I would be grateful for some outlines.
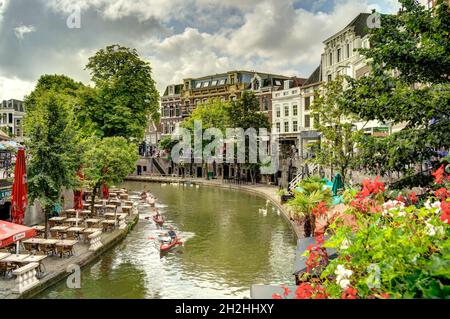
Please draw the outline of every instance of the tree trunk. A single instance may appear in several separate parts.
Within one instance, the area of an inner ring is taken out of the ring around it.
[[[307,237],[312,237],[314,236],[315,226],[315,219],[313,215],[309,214],[305,216],[304,225],[304,236]]]
[[[45,217],[45,231],[44,238],[47,239],[48,239],[48,233],[49,229],[48,225],[49,223],[48,213],[46,209],[44,207],[43,209]]]
[[[98,184],[96,185],[95,185],[92,191],[91,202],[91,216],[94,216],[94,208],[95,198],[97,194],[97,189],[99,184]]]

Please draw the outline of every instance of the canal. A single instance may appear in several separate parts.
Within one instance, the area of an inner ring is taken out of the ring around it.
[[[140,218],[139,222],[125,240],[103,256],[98,261],[82,269],[81,289],[68,289],[64,281],[44,291],[38,298],[234,298],[250,298],[250,286],[255,283],[264,284],[293,284],[292,274],[295,255],[295,236],[290,229],[288,224],[270,204],[266,214],[261,210],[266,208],[266,201],[262,198],[237,191],[205,187],[190,187],[134,182],[126,182],[123,186],[133,192],[140,192],[145,188],[157,197],[157,207],[167,220],[167,224],[173,225],[184,245],[161,256],[155,239],[163,230],[158,229],[151,220],[150,207],[139,206]]]

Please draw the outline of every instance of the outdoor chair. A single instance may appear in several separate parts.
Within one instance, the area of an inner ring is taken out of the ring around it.
[[[74,240],[78,239],[77,233],[74,231],[68,231],[66,237],[66,239],[70,240]]]
[[[51,230],[50,229],[50,234],[51,238],[55,239],[59,239],[59,235],[57,231]]]
[[[61,259],[66,253],[69,257],[72,256],[73,256],[73,246],[56,246],[56,253],[60,255]]]
[[[3,274],[4,276],[4,278],[6,278],[8,274],[12,274],[12,271],[16,269],[16,265],[8,263],[3,262],[0,262],[0,274]]]

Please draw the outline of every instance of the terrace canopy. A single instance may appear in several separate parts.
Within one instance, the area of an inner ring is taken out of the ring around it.
[[[36,236],[36,230],[32,228],[22,225],[11,223],[6,221],[0,220],[0,248],[8,246],[16,242],[29,238]]]

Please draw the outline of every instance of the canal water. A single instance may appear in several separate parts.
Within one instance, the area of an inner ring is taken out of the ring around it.
[[[218,188],[179,186],[134,182],[127,182],[122,186],[132,191],[139,192],[145,189],[155,195],[158,202],[157,207],[167,220],[165,226],[173,225],[184,245],[163,255],[160,254],[156,238],[163,230],[157,228],[151,219],[150,207],[140,206],[140,221],[123,242],[104,255],[98,261],[82,269],[81,289],[69,289],[64,281],[44,291],[38,298],[246,298],[250,297],[250,288],[252,284],[293,284],[293,268],[295,256],[295,238],[286,221],[278,214],[276,209],[269,205],[266,214],[259,209],[266,209],[266,201],[262,198],[237,191]]]

